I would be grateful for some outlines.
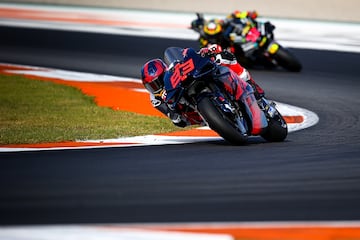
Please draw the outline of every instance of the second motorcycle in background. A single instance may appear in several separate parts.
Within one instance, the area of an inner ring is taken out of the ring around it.
[[[223,19],[215,19],[205,20],[203,14],[197,12],[197,18],[191,22],[191,29],[199,33],[199,39],[200,47],[205,47],[211,44],[219,44],[224,49],[228,49],[236,56],[239,63],[248,68],[253,68],[259,66],[269,69],[273,69],[280,66],[289,71],[296,72],[301,72],[302,65],[292,52],[275,41],[274,34],[275,26],[268,21],[264,22],[257,21],[257,11],[235,11]]]

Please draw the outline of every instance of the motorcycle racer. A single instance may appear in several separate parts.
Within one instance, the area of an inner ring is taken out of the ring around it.
[[[245,25],[251,25],[255,26],[257,25],[257,21],[256,20],[258,16],[258,15],[257,11],[242,11],[236,10],[234,11],[225,18],[229,20],[230,21],[234,21],[241,22]]]
[[[231,49],[234,43],[238,43],[243,44],[248,43],[246,36],[251,28],[258,25],[256,19],[258,15],[256,11],[240,11],[236,10],[230,14],[224,19],[213,19],[206,21],[202,14],[197,13],[197,19],[192,21],[191,26],[192,29],[200,33],[199,42],[201,47],[205,47],[211,44],[220,44],[222,47]],[[252,48],[256,48],[256,44],[252,44],[252,46],[247,46],[248,50],[249,51],[254,49]]]
[[[164,61],[158,58],[154,59],[148,61],[142,66],[141,73],[142,82],[145,88],[149,91],[150,95],[150,101],[153,107],[154,107],[166,116],[169,117],[174,124],[179,127],[185,127],[189,125],[187,120],[181,116],[182,115],[171,109],[168,106],[164,101],[166,94],[164,87],[164,77],[166,70],[167,72],[167,67]]]
[[[166,94],[164,87],[164,76],[168,68],[162,59],[157,58],[148,61],[141,67],[141,77],[144,87],[149,91],[151,104],[166,116],[169,117],[174,124],[179,127],[186,127],[197,122],[191,121],[175,110],[170,108],[164,101]],[[258,100],[264,97],[264,91],[253,79],[248,71],[237,62],[235,56],[230,52],[222,50],[221,46],[215,44],[208,47],[201,48],[198,53],[203,57],[209,57],[217,64],[230,69],[243,80],[251,85],[254,91],[255,98]]]

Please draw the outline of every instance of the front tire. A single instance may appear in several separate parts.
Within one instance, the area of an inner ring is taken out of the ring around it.
[[[218,133],[222,137],[229,142],[233,144],[245,144],[249,135],[241,133],[234,123],[231,122],[217,106],[216,103],[211,100],[209,96],[205,96],[199,100],[198,105],[198,110],[202,116],[206,121],[211,129]]]

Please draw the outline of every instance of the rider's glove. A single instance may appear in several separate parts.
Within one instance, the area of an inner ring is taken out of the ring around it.
[[[199,52],[201,55],[201,56],[205,57],[206,56],[210,56],[215,55],[221,52],[222,52],[222,50],[221,46],[216,44],[212,44],[212,45],[200,49]]]
[[[199,54],[203,57],[208,56],[209,52],[209,49],[207,47],[203,47],[205,48],[201,48],[199,51]]]
[[[222,49],[220,45],[216,44],[211,44],[213,45],[208,46],[209,51],[215,54],[217,54],[223,51],[222,50]]]

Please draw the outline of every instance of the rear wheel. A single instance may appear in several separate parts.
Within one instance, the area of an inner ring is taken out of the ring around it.
[[[233,144],[242,144],[246,143],[248,136],[246,133],[241,132],[240,128],[222,112],[214,101],[209,97],[205,95],[198,103],[198,109],[202,116],[207,122],[210,128],[216,132],[222,137],[229,142]]]
[[[274,53],[274,58],[280,66],[290,71],[295,72],[300,72],[302,68],[302,66],[299,60],[288,50],[280,46],[279,47],[279,48],[275,54]]]
[[[277,112],[274,116],[273,118],[269,118],[268,122],[268,126],[266,130],[261,136],[266,140],[272,142],[280,142],[285,140],[287,136],[288,132],[287,124],[286,123],[284,119],[281,115],[281,114]]]

